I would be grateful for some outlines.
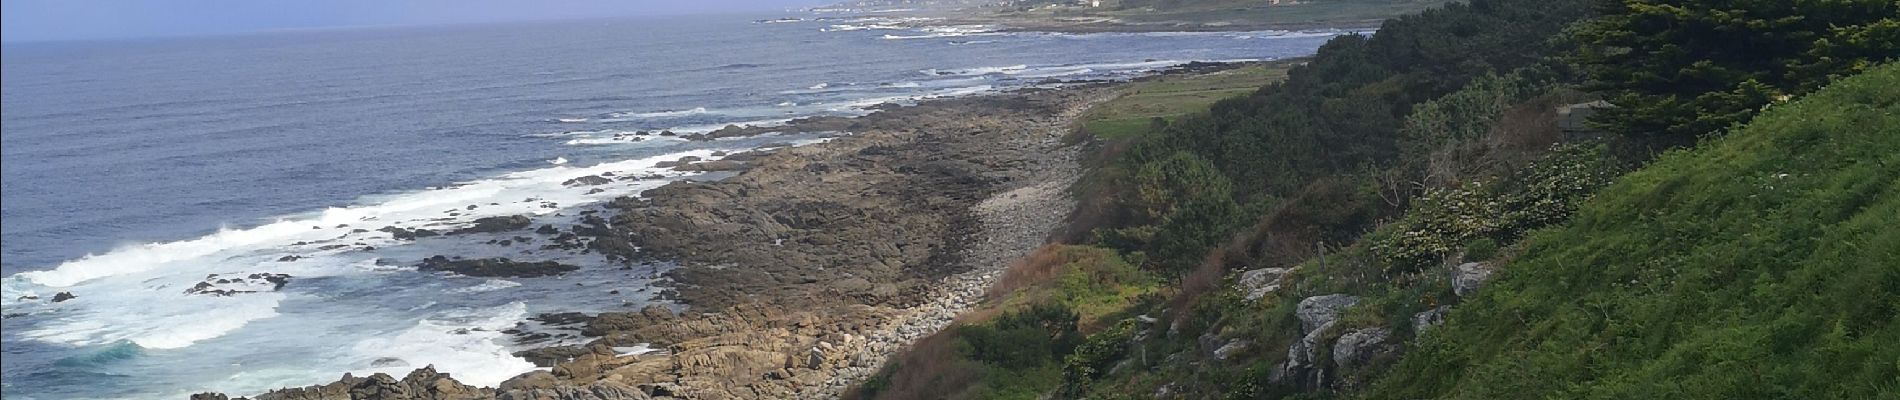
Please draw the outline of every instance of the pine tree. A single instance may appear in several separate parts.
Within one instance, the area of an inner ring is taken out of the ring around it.
[[[1877,64],[1900,57],[1900,3],[1893,0],[1606,0],[1599,9],[1601,17],[1587,23],[1578,31],[1583,44],[1578,60],[1591,76],[1591,88],[1602,92],[1617,107],[1600,113],[1597,121],[1613,132],[1683,144],[1752,118],[1761,108],[1779,99],[1813,91],[1837,77],[1855,74]]]

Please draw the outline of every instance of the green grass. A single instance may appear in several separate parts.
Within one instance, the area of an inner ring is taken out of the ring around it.
[[[1143,133],[1149,129],[1153,118],[1169,119],[1195,112],[1204,112],[1212,103],[1223,99],[1247,95],[1270,83],[1284,79],[1293,62],[1276,62],[1205,74],[1161,76],[1153,79],[1130,84],[1119,98],[1094,106],[1082,119],[1082,130],[1096,136],[1107,139],[1124,138]]]
[[[1887,65],[1790,103],[1772,106],[1750,124],[1692,150],[1671,152],[1643,169],[1625,176],[1584,205],[1570,223],[1531,234],[1521,255],[1503,268],[1499,280],[1454,311],[1446,325],[1426,336],[1366,398],[1381,399],[1589,398],[1749,399],[1900,398],[1900,229],[1900,91],[1900,65]]]

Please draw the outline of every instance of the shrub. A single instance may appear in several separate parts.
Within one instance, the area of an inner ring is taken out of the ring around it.
[[[1511,243],[1526,232],[1567,219],[1581,203],[1614,179],[1622,168],[1609,156],[1603,144],[1559,145],[1542,159],[1494,184],[1475,182],[1461,187],[1432,190],[1415,200],[1411,211],[1402,219],[1378,234],[1372,248],[1388,265],[1388,270],[1398,272],[1416,271],[1439,261],[1466,246],[1470,241],[1487,238],[1502,244]]]
[[[1464,253],[1464,261],[1471,262],[1489,260],[1496,256],[1498,249],[1498,245],[1495,240],[1488,238],[1480,238],[1472,241],[1466,247]]]

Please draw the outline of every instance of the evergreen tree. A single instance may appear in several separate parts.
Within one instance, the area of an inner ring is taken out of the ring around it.
[[[1900,2],[1889,0],[1606,0],[1598,10],[1601,15],[1578,31],[1583,45],[1578,59],[1591,76],[1591,88],[1603,92],[1616,107],[1600,113],[1597,121],[1613,132],[1650,137],[1681,144],[1750,119],[1766,105],[1783,97],[1808,93],[1841,76],[1852,75],[1900,54]]]

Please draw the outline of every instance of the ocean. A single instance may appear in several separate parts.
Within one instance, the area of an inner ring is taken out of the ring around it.
[[[1308,55],[1337,32],[1121,33],[1005,33],[978,26],[897,27],[890,17],[815,15],[729,15],[285,32],[229,36],[3,45],[0,63],[0,308],[4,308],[0,386],[6,399],[179,398],[205,390],[239,394],[328,382],[346,372],[395,374],[430,364],[466,383],[489,386],[536,367],[509,354],[528,346],[503,331],[521,329],[552,334],[550,343],[579,341],[571,328],[537,326],[525,319],[541,312],[631,310],[650,304],[665,262],[623,266],[590,253],[541,249],[538,244],[490,245],[527,232],[393,239],[382,227],[458,229],[481,217],[526,214],[561,228],[607,201],[677,180],[717,178],[654,168],[659,161],[745,150],[770,143],[815,144],[823,135],[783,135],[695,142],[636,131],[707,132],[729,124],[769,125],[804,116],[865,114],[874,105],[985,93],[1076,79],[1125,79],[1189,61],[1261,60]],[[437,254],[559,261],[583,267],[559,278],[477,278],[416,271],[417,261]],[[566,184],[572,178],[606,173],[644,177],[591,187]],[[280,289],[253,275],[288,274]],[[188,293],[204,284],[231,294]],[[54,303],[62,291],[77,297]]]

